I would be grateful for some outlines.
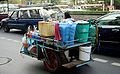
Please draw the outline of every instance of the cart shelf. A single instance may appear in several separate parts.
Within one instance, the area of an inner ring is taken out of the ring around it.
[[[92,59],[88,61],[84,61],[80,60],[75,61],[65,64],[61,65],[64,67],[69,68],[76,66],[77,67],[87,64],[88,64],[93,61]]]
[[[38,46],[39,45],[42,45],[42,47],[46,47],[45,48],[53,50],[53,46],[55,48],[59,48],[63,51],[69,50],[71,48],[77,47],[89,44],[91,44],[91,42],[90,41],[84,42],[76,42],[80,40],[80,39],[75,40],[71,41],[67,41],[70,42],[74,42],[74,44],[70,45],[64,45],[64,43],[63,42],[58,40],[54,40],[53,38],[49,37],[40,37],[40,36],[36,38],[28,38],[31,40],[37,41]],[[60,51],[56,49],[55,51]]]

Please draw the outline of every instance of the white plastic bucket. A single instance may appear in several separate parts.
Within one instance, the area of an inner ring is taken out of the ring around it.
[[[93,47],[89,46],[83,46],[85,47],[80,47],[79,50],[79,59],[85,61],[89,61],[90,60],[91,48]]]

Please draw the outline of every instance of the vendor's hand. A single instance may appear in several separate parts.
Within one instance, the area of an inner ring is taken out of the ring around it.
[[[51,18],[47,20],[50,22],[52,22],[54,20]]]

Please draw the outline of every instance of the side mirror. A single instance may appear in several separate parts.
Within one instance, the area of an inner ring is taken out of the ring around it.
[[[98,21],[94,19],[91,19],[87,21],[92,24],[96,24],[97,22]]]
[[[98,21],[96,20],[94,20],[90,23],[93,24],[97,24]]]
[[[11,16],[8,16],[8,18],[11,18]]]

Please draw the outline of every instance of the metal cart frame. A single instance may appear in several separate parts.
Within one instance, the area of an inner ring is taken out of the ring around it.
[[[29,39],[31,45],[36,45],[32,48],[35,48],[37,50],[35,55],[35,53],[31,54],[33,53],[27,53],[24,51],[21,50],[24,49],[25,49],[23,45],[20,52],[21,53],[31,56],[32,57],[38,58],[36,59],[40,60],[44,62],[44,65],[49,72],[54,72],[58,70],[63,66],[63,67],[70,68],[75,66],[78,67],[89,63],[93,61],[92,58],[92,56],[90,56],[90,60],[88,61],[77,60],[73,61],[68,61],[70,60],[66,57],[65,52],[66,51],[72,50],[76,50],[75,47],[85,46],[87,45],[91,45],[91,42],[87,42],[81,43],[77,42],[79,39],[78,40],[74,40],[75,43],[72,45],[63,45],[64,43],[60,41],[52,39],[53,38],[47,37],[35,37],[34,35],[34,38],[31,38],[27,37],[27,39]],[[69,42],[71,42],[70,40]]]

